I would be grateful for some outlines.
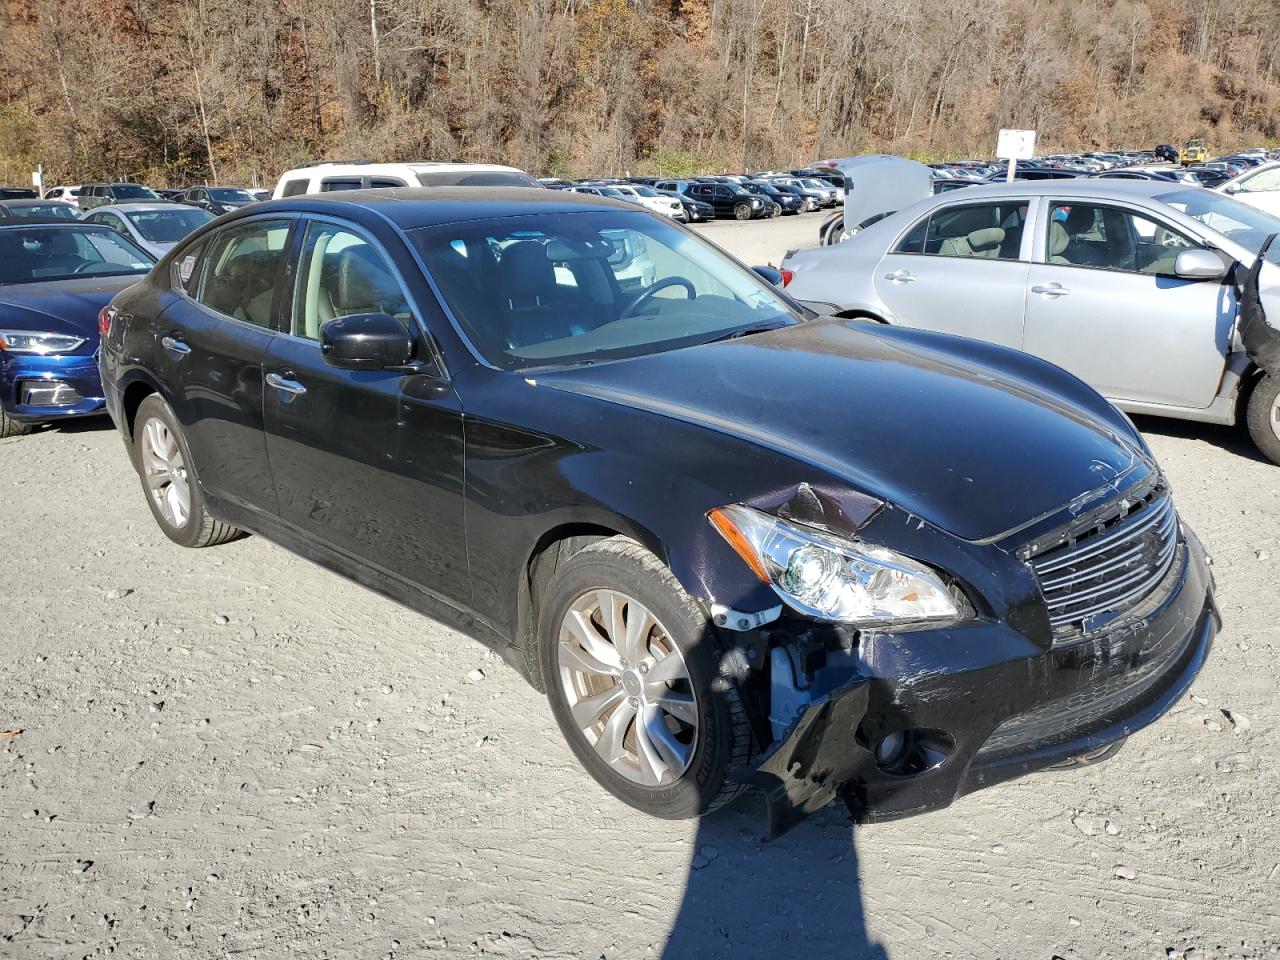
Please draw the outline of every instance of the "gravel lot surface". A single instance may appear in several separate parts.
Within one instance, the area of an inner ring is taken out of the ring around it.
[[[1121,958],[1251,958],[1280,956],[1280,707],[1275,693],[1280,644],[1280,469],[1260,461],[1238,431],[1157,421],[1140,423],[1172,480],[1179,508],[1214,554],[1226,627],[1193,694],[1106,764],[1036,776],[969,796],[944,812],[855,831],[833,806],[771,845],[755,840],[750,810],[733,809],[697,824],[652,821],[615,802],[579,769],[540,696],[480,646],[253,536],[209,551],[183,551],[164,538],[151,519],[117,433],[102,419],[0,442],[0,492],[6,560],[0,615],[0,957],[364,958],[446,956],[626,958],[660,957]],[[819,216],[762,224],[713,223],[704,232],[751,262],[778,261],[787,247],[813,242]]]

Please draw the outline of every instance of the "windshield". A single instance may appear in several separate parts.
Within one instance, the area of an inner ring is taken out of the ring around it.
[[[236,188],[210,188],[208,192],[211,198],[216,202],[241,203],[251,203],[256,200],[247,190]]]
[[[10,216],[17,218],[48,218],[74,220],[78,219],[76,210],[68,204],[60,202],[52,202],[45,204],[36,204],[19,206],[15,205],[7,208]]]
[[[198,208],[180,209],[149,210],[127,213],[128,218],[145,240],[155,243],[174,243],[215,217],[209,212]]]
[[[509,186],[542,188],[541,184],[523,172],[498,170],[488,171],[444,170],[446,171],[418,172],[416,176],[420,184],[425,187],[456,186]]]
[[[1280,219],[1229,197],[1199,188],[1185,188],[1159,195],[1155,198],[1246,248],[1253,254],[1257,254],[1266,238],[1273,233],[1280,233]],[[1274,245],[1267,258],[1274,262],[1280,262],[1280,248]]]
[[[518,216],[421,228],[408,233],[465,335],[488,363],[504,369],[517,369],[632,357],[701,343],[738,331],[795,322],[800,318],[792,306],[759,277],[736,264],[704,241],[646,213],[617,210]]]
[[[63,280],[79,276],[107,276],[145,274],[155,262],[152,257],[123,236],[101,227],[64,227],[51,225],[42,227],[0,227],[0,285]]]
[[[633,192],[644,197],[661,197],[662,195],[654,189],[646,186],[637,186],[633,188]]]
[[[158,195],[149,188],[136,184],[116,184],[111,188],[112,196],[117,200],[144,200],[148,199],[155,200],[160,199]]]

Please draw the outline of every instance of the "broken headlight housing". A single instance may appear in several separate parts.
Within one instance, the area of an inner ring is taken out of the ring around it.
[[[900,627],[914,625],[932,625],[964,619],[974,612],[959,590],[949,585],[936,570],[886,548],[843,538],[817,529],[795,525],[739,503],[711,510],[707,518],[764,583],[768,583],[791,608],[817,619],[863,627]]]

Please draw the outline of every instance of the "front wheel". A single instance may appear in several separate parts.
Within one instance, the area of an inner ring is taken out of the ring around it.
[[[704,612],[657,557],[630,539],[614,537],[587,547],[559,566],[540,607],[539,632],[541,667],[552,711],[571,749],[592,777],[616,797],[645,813],[668,819],[693,818],[731,801],[742,788],[729,780],[729,772],[750,759],[751,736],[743,704],[732,681],[720,675],[717,644]]]
[[[1280,376],[1270,373],[1256,383],[1249,398],[1246,416],[1247,425],[1251,438],[1262,454],[1274,463],[1280,464]]]
[[[182,546],[197,548],[221,544],[240,535],[238,528],[222,523],[208,514],[196,477],[190,451],[174,413],[161,396],[151,393],[138,407],[133,426],[134,463],[155,520],[169,538]]]
[[[733,211],[735,219],[739,221],[746,221],[751,219],[752,213],[750,205],[746,203],[739,203],[734,206]]]
[[[0,407],[0,439],[21,436],[30,434],[38,424],[13,419]]]

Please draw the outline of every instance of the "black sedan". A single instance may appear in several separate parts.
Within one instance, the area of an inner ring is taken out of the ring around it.
[[[1165,479],[1129,420],[1080,381],[1029,355],[983,343],[815,314],[670,219],[608,199],[548,190],[442,188],[378,190],[272,201],[225,216],[186,239],[107,312],[101,359],[108,400],[159,526],[176,543],[201,548],[253,530],[489,644],[546,695],[570,747],[593,777],[625,802],[664,818],[697,816],[752,788],[766,797],[773,834],[839,795],[859,819],[889,818],[945,806],[961,794],[1041,768],[1099,760],[1182,697],[1202,666],[1218,626],[1205,552],[1176,513]]]

